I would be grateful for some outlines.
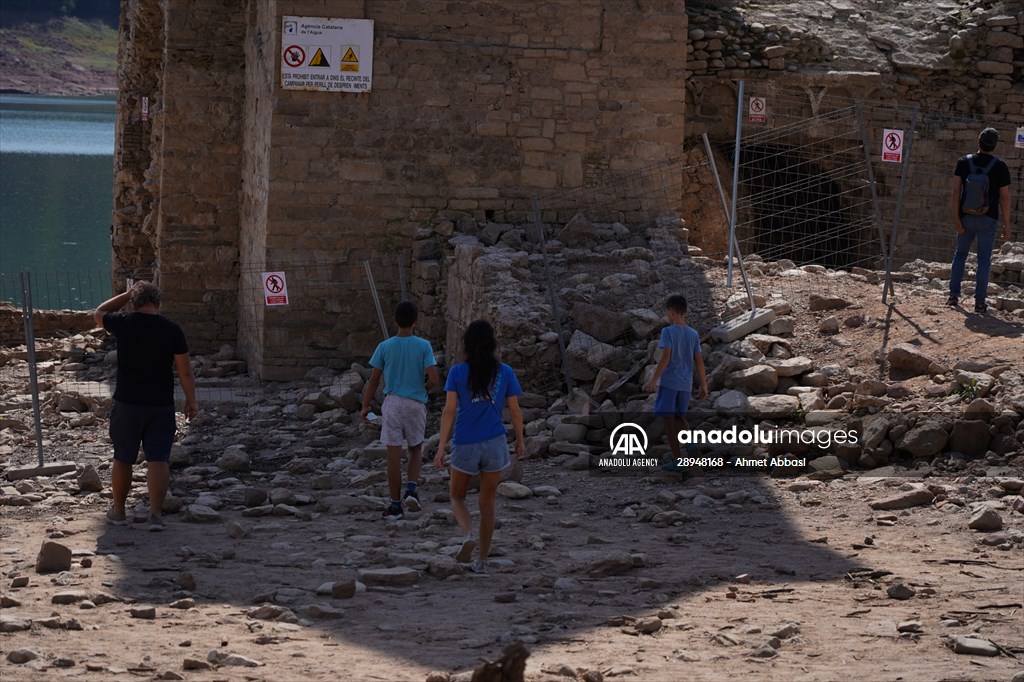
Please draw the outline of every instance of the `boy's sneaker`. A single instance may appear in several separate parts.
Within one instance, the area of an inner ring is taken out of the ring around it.
[[[388,521],[396,521],[401,519],[404,517],[404,513],[401,502],[395,501],[391,501],[388,507],[383,511],[382,516],[383,520]]]
[[[456,555],[455,558],[458,563],[468,563],[471,561],[473,552],[476,546],[476,540],[472,537],[466,537],[459,551]]]
[[[126,515],[117,516],[112,508],[106,512],[106,521],[110,524],[116,526],[123,526],[127,525],[127,519]]]
[[[421,512],[422,506],[418,498],[418,491],[407,489],[404,494],[403,501],[404,506],[412,512]]]
[[[957,307],[959,303],[958,296],[950,295],[946,302],[949,307]]]
[[[987,311],[987,305],[984,303],[977,302],[974,308],[974,312],[978,314],[985,314]]]
[[[150,515],[148,523],[148,532],[160,532],[164,531],[166,527],[163,520],[162,516],[156,516]]]
[[[488,574],[487,564],[483,561],[477,560],[472,562],[469,569],[472,573],[477,574]]]

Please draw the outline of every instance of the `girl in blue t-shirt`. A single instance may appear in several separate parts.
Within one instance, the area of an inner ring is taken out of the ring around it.
[[[523,420],[517,397],[522,391],[512,368],[498,360],[494,328],[487,321],[479,320],[468,325],[463,337],[465,361],[452,367],[445,384],[446,402],[442,415],[438,448],[434,463],[436,470],[443,467],[444,455],[450,436],[453,447],[450,462],[450,498],[453,512],[465,539],[456,559],[462,563],[470,562],[477,542],[472,533],[472,518],[465,499],[469,482],[473,475],[480,474],[479,501],[480,518],[478,559],[472,562],[470,569],[476,573],[485,573],[495,523],[495,498],[502,471],[511,464],[502,409],[507,405],[515,433],[515,454],[519,459],[525,455]]]

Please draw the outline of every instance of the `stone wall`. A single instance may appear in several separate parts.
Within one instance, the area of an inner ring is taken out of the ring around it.
[[[34,336],[40,338],[67,335],[67,330],[85,330],[94,326],[93,313],[89,311],[55,310],[35,310],[32,315]],[[25,344],[24,318],[22,310],[8,303],[0,301],[0,346],[16,346]]]
[[[197,2],[169,0],[163,29],[138,16],[139,30],[159,45],[161,29],[166,56],[157,73],[164,99],[154,126],[159,125],[157,216],[153,259],[167,290],[167,312],[183,324],[199,349],[237,340],[258,374],[283,378],[300,374],[310,366],[365,357],[378,339],[376,318],[358,266],[365,260],[409,249],[418,230],[440,217],[501,220],[527,211],[533,193],[580,186],[594,169],[625,169],[671,155],[683,139],[683,83],[687,21],[683,1],[560,0],[453,3],[436,0],[342,0],[326,5],[322,0]],[[287,15],[372,19],[375,23],[373,90],[365,94],[293,91],[280,89],[281,17]],[[293,294],[328,298],[296,315],[296,309],[260,309],[259,289],[244,286],[247,276],[297,263],[338,263],[338,285],[319,293],[297,291]],[[425,282],[413,291],[428,297],[438,282]]]
[[[746,81],[746,95],[769,93],[769,107],[787,105],[786,124],[861,102],[870,145],[874,145],[882,128],[910,129],[913,108],[920,110],[901,216],[897,247],[898,262],[920,256],[930,259],[946,258],[950,243],[948,191],[953,165],[958,156],[975,150],[978,131],[987,124],[999,128],[1003,141],[997,153],[1008,162],[1013,179],[1011,214],[1024,215],[1024,194],[1018,181],[1024,163],[1012,148],[1012,136],[1024,106],[1024,12],[1008,3],[974,3],[960,14],[948,13],[920,27],[920,40],[948,42],[911,56],[909,47],[864,30],[868,47],[882,63],[875,64],[851,46],[858,59],[845,61],[874,67],[859,71],[836,70],[844,58],[841,45],[827,44],[828,33],[817,26],[812,33],[778,23],[761,23],[732,9],[692,4],[688,38],[687,137],[707,133],[721,152],[731,148],[735,132],[737,80]],[[892,225],[900,178],[900,164],[874,163],[883,225]],[[697,225],[690,225],[694,243],[714,253],[720,244],[707,242]],[[825,126],[807,132],[819,142],[834,132]],[[856,26],[866,19],[847,11],[846,23]],[[732,171],[731,159],[718,167],[725,179]],[[713,181],[700,183],[703,193],[713,191]]]
[[[237,0],[198,4],[189,0],[167,0],[165,21],[166,39],[162,79],[163,105],[161,113],[160,200],[157,222],[158,250],[156,266],[159,284],[165,291],[165,313],[186,325],[190,342],[198,350],[208,350],[235,338],[237,319],[239,199],[241,181],[242,117],[244,71],[240,47],[244,42],[246,26],[245,1]]]
[[[152,277],[156,251],[156,198],[153,193],[158,185],[159,169],[152,164],[159,149],[159,121],[162,108],[161,67],[164,42],[164,25],[163,4],[136,0],[125,0],[121,8],[117,80],[119,93],[116,116],[115,143],[114,209],[112,219],[113,283],[115,293],[124,290],[126,277]],[[148,98],[148,118],[143,120],[143,98]]]
[[[114,291],[123,290],[125,276],[152,278],[164,291],[164,313],[184,324],[192,347],[201,351],[235,340],[237,321],[239,199],[244,61],[239,48],[245,37],[245,3],[241,0],[210,3],[170,0],[160,3],[127,1],[122,13],[120,46],[113,246]],[[142,121],[142,97],[149,98],[148,121]]]

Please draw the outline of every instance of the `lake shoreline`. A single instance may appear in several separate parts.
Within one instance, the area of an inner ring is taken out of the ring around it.
[[[0,95],[29,95],[62,97],[66,96],[75,97],[115,97],[118,93],[118,88],[91,88],[87,86],[76,86],[73,91],[68,91],[56,92],[48,90],[9,88],[0,88]]]
[[[98,21],[83,21],[70,16],[41,23],[30,23],[0,27],[0,82],[3,94],[19,94],[53,96],[97,96],[117,94],[117,54],[119,34],[117,28]]]

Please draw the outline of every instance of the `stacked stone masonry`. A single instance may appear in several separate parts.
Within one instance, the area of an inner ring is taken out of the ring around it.
[[[197,351],[235,343],[255,373],[268,379],[300,376],[312,365],[341,367],[370,353],[381,335],[361,265],[410,252],[411,294],[424,305],[424,327],[437,339],[452,321],[446,260],[426,257],[464,221],[506,224],[527,222],[535,195],[590,185],[603,175],[677,157],[685,139],[709,133],[722,176],[732,171],[724,152],[734,133],[736,80],[805,93],[807,116],[852,101],[891,102],[969,116],[1019,116],[1024,107],[1024,13],[1006,4],[972,0],[920,29],[945,43],[932,61],[908,59],[901,45],[875,41],[884,64],[849,72],[825,34],[782,23],[745,18],[738,9],[672,0],[625,3],[614,0],[569,0],[451,3],[434,0],[340,0],[329,5],[316,0],[126,1],[122,17],[117,159],[113,229],[115,289],[129,276],[155,276],[167,292],[166,311],[186,327]],[[366,94],[291,91],[280,89],[281,17],[289,15],[375,20],[373,91]],[[290,292],[301,307],[266,308],[262,301],[259,272],[333,263],[330,283]],[[718,201],[711,174],[702,170],[688,178],[673,212],[688,218],[701,206]],[[722,252],[723,219],[711,224],[690,224],[691,242],[711,253]],[[952,164],[946,146],[921,144],[917,162],[944,168]],[[936,137],[969,144],[975,125],[952,123]],[[899,174],[891,167],[879,172],[880,193],[893,196]],[[943,212],[926,197],[907,211]],[[835,10],[851,27],[866,17]],[[141,120],[142,97],[148,97],[149,120]],[[694,163],[703,162],[703,150],[693,150]],[[868,126],[882,125],[868,111]]]
[[[269,378],[301,375],[310,365],[341,363],[367,355],[379,336],[376,314],[355,266],[351,286],[311,309],[320,313],[297,322],[287,309],[260,309],[259,290],[239,284],[252,274],[312,261],[358,265],[375,254],[407,251],[418,230],[440,216],[498,219],[527,212],[533,193],[579,186],[593,168],[624,169],[671,155],[683,139],[683,86],[687,18],[682,1],[658,0],[637,5],[609,0],[566,0],[460,3],[429,1],[270,1],[190,2],[166,0],[163,16],[135,10],[122,34],[122,42],[143,41],[163,50],[164,60],[155,66],[126,49],[122,78],[122,129],[131,128],[133,98],[152,87],[150,128],[133,144],[153,150],[159,173],[150,204],[133,198],[137,222],[155,224],[152,252],[140,249],[117,256],[116,267],[123,270],[154,268],[168,293],[166,309],[188,329],[195,346],[208,349],[235,340],[257,373]],[[280,89],[281,17],[290,15],[374,20],[374,83],[369,94],[291,91]],[[130,198],[139,178],[125,175],[116,191]],[[437,284],[414,285],[425,294]]]

